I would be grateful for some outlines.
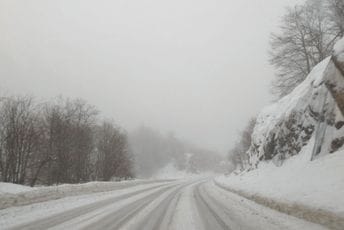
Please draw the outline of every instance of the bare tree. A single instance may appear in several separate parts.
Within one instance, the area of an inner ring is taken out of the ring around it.
[[[256,118],[251,118],[248,123],[241,133],[240,132],[240,137],[238,141],[235,145],[229,152],[228,157],[229,161],[233,164],[235,168],[240,168],[238,169],[242,170],[246,167],[248,163],[248,159],[247,152],[250,148],[252,139],[251,138],[256,122]]]
[[[96,136],[97,157],[96,170],[97,174],[97,178],[105,181],[109,181],[113,178],[128,178],[133,176],[132,167],[132,158],[128,146],[127,137],[123,131],[118,128],[114,126],[112,122],[103,122],[101,126],[98,129]]]
[[[129,150],[128,139],[124,131],[109,122],[105,122],[99,128],[97,117],[98,112],[95,108],[84,101],[79,99],[72,100],[60,98],[55,101],[36,105],[31,97],[1,97],[0,102],[0,180],[8,182],[34,185],[38,182],[42,184],[77,183],[88,181],[97,177],[103,180],[109,180],[114,177],[123,178],[133,177],[133,158]]]
[[[46,178],[45,179],[48,184],[59,183],[77,183],[89,180],[91,174],[90,157],[94,147],[93,132],[96,121],[97,112],[94,107],[89,105],[85,101],[78,99],[74,100],[60,99],[53,103],[48,103],[44,106],[43,119],[45,143],[43,148],[46,152],[45,156],[48,161],[45,171]]]
[[[44,121],[44,117],[40,106],[39,108],[38,106],[39,110],[37,114],[37,126],[36,124],[37,131],[39,135],[37,135],[36,146],[37,144],[37,150],[36,154],[31,157],[29,168],[30,175],[29,180],[29,184],[33,187],[42,176],[41,173],[42,169],[52,160],[52,156],[50,151],[49,144],[47,141],[47,132]]]
[[[303,5],[298,5],[292,8],[288,8],[282,20],[279,33],[275,33],[271,35],[271,40],[270,63],[277,69],[277,75],[272,88],[273,93],[281,97],[289,93],[299,84],[303,81],[310,72],[314,66],[331,54],[333,46],[340,37],[341,32],[334,22],[335,18],[329,17],[330,13],[328,11],[329,7],[326,7],[326,2],[319,0],[309,0]],[[337,0],[328,0],[332,2]]]
[[[344,36],[344,1],[342,0],[327,0],[328,13],[327,17],[328,16],[333,24],[333,30],[334,34],[338,33],[340,38]]]
[[[88,180],[91,173],[90,162],[90,156],[94,148],[93,133],[94,128],[96,123],[96,116],[98,113],[96,109],[92,106],[87,104],[84,100],[77,99],[73,101],[67,101],[66,106],[67,113],[72,114],[72,119],[70,128],[71,136],[72,140],[71,147],[70,159],[72,163],[70,170],[70,179],[75,183],[84,182]]]
[[[32,97],[8,97],[2,99],[0,106],[0,172],[2,181],[22,184],[26,181],[28,170],[28,166],[30,165],[30,161],[38,151],[38,145],[39,133],[37,129],[37,117]]]

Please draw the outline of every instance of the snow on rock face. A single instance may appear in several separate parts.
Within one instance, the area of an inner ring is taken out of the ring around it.
[[[271,160],[277,165],[282,164],[284,160],[299,153],[302,149],[308,143],[312,136],[315,136],[315,146],[313,154],[316,157],[339,150],[344,145],[344,119],[342,115],[344,112],[344,59],[338,58],[344,56],[344,40],[342,39],[336,46],[332,57],[327,58],[316,66],[304,81],[289,94],[284,97],[277,102],[267,107],[259,114],[255,128],[252,137],[252,143],[248,152],[249,164],[250,169],[257,167],[260,161]]]
[[[344,55],[344,38],[343,38],[337,42],[334,47],[334,56]]]
[[[344,80],[343,82],[344,74],[344,38],[343,38],[335,45],[332,58],[325,76],[326,82],[326,84],[332,95],[336,100],[338,106],[342,113],[344,113]]]

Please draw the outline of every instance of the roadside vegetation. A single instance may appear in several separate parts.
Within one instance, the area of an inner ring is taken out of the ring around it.
[[[59,98],[46,102],[40,103],[30,96],[7,96],[0,99],[0,181],[20,184],[27,184],[33,186],[37,183],[47,185],[66,183],[78,183],[96,180],[106,181],[116,178],[133,178],[133,158],[129,148],[126,132],[110,120],[103,120],[99,118],[99,112],[95,107],[80,99],[71,99]]]

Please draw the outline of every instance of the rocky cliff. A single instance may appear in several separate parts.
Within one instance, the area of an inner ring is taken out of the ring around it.
[[[311,138],[315,139],[315,143],[311,160],[326,154],[332,153],[344,147],[344,108],[344,40],[342,39],[337,44],[334,49],[332,56],[327,58],[316,66],[305,80],[292,92],[275,103],[267,107],[259,114],[253,134],[251,147],[247,153],[249,161],[248,168],[252,169],[257,167],[260,161],[272,160],[276,165],[282,165],[284,160],[299,153],[304,146],[309,142]]]

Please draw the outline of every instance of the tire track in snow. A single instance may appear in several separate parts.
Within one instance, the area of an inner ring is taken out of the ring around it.
[[[159,185],[143,189],[137,191],[122,195],[112,198],[85,205],[65,211],[62,213],[57,214],[27,223],[21,224],[21,225],[9,228],[11,230],[22,230],[20,229],[34,230],[47,229],[58,225],[78,217],[96,210],[100,209],[117,202],[121,200],[129,198],[142,193],[162,187],[167,186],[166,184],[162,184],[164,185]]]
[[[191,185],[200,183],[204,180],[198,181],[200,180],[195,180],[197,181],[192,181],[181,185],[173,191],[165,198],[147,215],[147,220],[146,218],[145,225],[140,229],[145,230],[150,230],[169,229],[175,212],[176,207],[180,199],[181,194],[183,189]]]
[[[201,190],[201,186],[205,184],[203,183],[198,185],[194,188],[194,195],[200,216],[202,217],[202,219],[205,229],[220,230],[230,230],[231,228],[224,221],[222,217],[217,213],[218,207],[214,209],[214,204],[212,201],[210,204],[209,198],[206,198],[204,194],[202,194]]]
[[[161,189],[140,199],[135,201],[120,209],[113,212],[111,212],[97,221],[81,229],[91,230],[96,229],[108,230],[106,229],[119,229],[124,225],[131,219],[135,217],[135,216],[152,202],[158,198],[159,196],[172,189],[177,185],[173,185],[166,188]]]

